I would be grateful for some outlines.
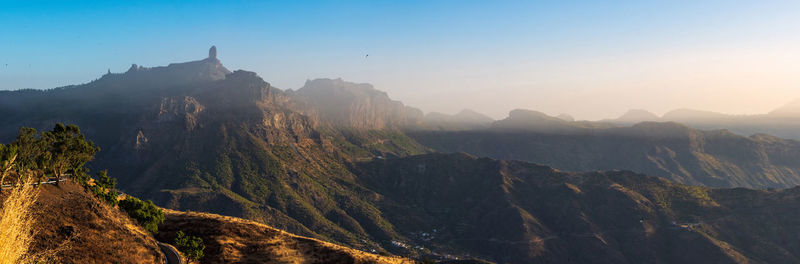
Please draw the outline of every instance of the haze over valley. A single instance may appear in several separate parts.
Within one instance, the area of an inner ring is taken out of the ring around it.
[[[0,62],[0,263],[715,263],[800,263],[800,103],[797,42],[796,4],[772,2],[763,4],[704,1],[684,4],[591,4],[439,2],[378,3],[357,2],[317,3],[112,3],[95,6],[51,4],[47,20],[31,21],[46,14],[19,3],[0,13],[0,23],[19,18],[14,28],[1,27],[14,44],[0,43],[7,54]],[[101,31],[99,25],[114,27],[116,32]]]

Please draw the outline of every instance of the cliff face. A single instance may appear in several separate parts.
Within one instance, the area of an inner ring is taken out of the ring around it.
[[[420,110],[405,106],[401,102],[390,99],[386,93],[375,89],[371,85],[346,82],[340,79],[318,79],[311,81],[307,81],[303,87],[290,94],[296,99],[307,103],[307,108],[300,110],[305,113],[317,117],[322,121],[334,126],[362,129],[394,129],[419,125],[422,121],[423,116]]]

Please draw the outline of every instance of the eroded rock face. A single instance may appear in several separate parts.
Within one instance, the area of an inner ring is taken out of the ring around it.
[[[372,85],[347,82],[340,79],[317,79],[308,81],[303,87],[290,94],[297,100],[307,102],[307,108],[299,110],[305,113],[318,118],[322,122],[339,127],[350,127],[360,129],[382,129],[401,128],[409,126],[419,125],[422,121],[423,116],[421,111],[415,108],[405,106],[402,102],[393,100],[384,92],[374,89]]]
[[[197,125],[198,115],[206,108],[198,102],[194,97],[188,96],[183,96],[181,97],[176,97],[162,98],[156,119],[157,122],[183,122],[187,130],[193,130]]]

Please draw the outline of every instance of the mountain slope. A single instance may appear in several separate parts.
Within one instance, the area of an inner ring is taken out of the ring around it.
[[[411,136],[422,143],[444,152],[463,152],[501,159],[530,161],[570,171],[583,171],[621,169],[628,169],[649,175],[662,177],[686,184],[719,187],[784,188],[800,184],[800,165],[796,161],[800,156],[800,142],[782,139],[762,134],[746,137],[740,136],[727,131],[700,131],[675,123],[661,123],[647,122],[624,128],[597,129],[568,133],[555,133],[506,130],[449,132],[410,132]]]
[[[273,88],[254,73],[243,71],[228,72],[215,57],[204,60],[153,68],[136,68],[122,74],[111,74],[89,84],[32,93],[28,91],[4,92],[2,104],[5,110],[0,115],[14,117],[0,120],[3,138],[9,140],[21,124],[45,129],[58,121],[76,123],[103,149],[90,166],[94,168],[108,168],[118,179],[123,191],[135,196],[154,200],[157,204],[174,209],[212,212],[255,220],[298,234],[339,242],[355,247],[380,251],[393,239],[403,238],[370,202],[377,194],[355,183],[355,176],[347,169],[353,161],[423,153],[428,150],[396,130],[338,129],[312,113],[301,113],[305,103],[278,89]],[[375,120],[390,120],[391,113],[386,113]]]
[[[204,213],[186,212],[167,210],[165,223],[161,227],[158,237],[162,240],[168,240],[175,237],[176,231],[181,231],[201,237],[206,245],[206,257],[202,259],[202,263],[415,263],[410,260],[397,257],[383,256],[371,254],[314,239],[297,236],[254,222],[236,218]]]
[[[793,263],[799,260],[800,245],[791,236],[799,231],[796,219],[800,192],[798,188],[774,192],[734,189],[713,189],[680,185],[658,178],[622,171],[583,173],[568,173],[529,163],[478,158],[463,154],[432,154],[362,164],[361,180],[385,197],[379,204],[380,208],[396,224],[398,232],[411,234],[412,243],[439,251],[464,252],[494,261],[513,263]]]
[[[40,254],[47,252],[45,255],[58,263],[163,263],[163,254],[158,248],[156,240],[124,213],[98,200],[78,185],[69,181],[64,181],[57,187],[53,185],[43,185],[39,187],[39,191],[33,211],[34,223],[33,228],[34,235],[31,253]],[[2,194],[3,200],[8,190],[3,190]]]

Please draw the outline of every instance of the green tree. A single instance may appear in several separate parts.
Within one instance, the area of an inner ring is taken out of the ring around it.
[[[11,145],[17,148],[17,154],[16,163],[14,163],[14,169],[20,177],[20,182],[24,182],[26,177],[41,177],[46,170],[46,166],[50,158],[47,149],[47,145],[40,135],[35,129],[26,127],[20,127],[17,138]]]
[[[6,145],[0,144],[0,186],[5,182],[5,178],[8,173],[13,167],[15,163],[17,156],[17,147],[12,145]]]
[[[158,225],[164,222],[165,218],[163,211],[152,203],[152,201],[146,201],[146,202],[134,197],[128,196],[125,200],[119,201],[119,207],[125,211],[126,211],[129,216],[134,219],[147,230],[153,233],[158,233]]]
[[[176,247],[184,254],[189,258],[195,261],[199,261],[204,255],[205,246],[203,242],[202,238],[194,236],[188,236],[182,231],[178,231],[176,234],[175,243]]]
[[[66,173],[80,173],[85,163],[91,160],[99,149],[93,142],[86,140],[84,136],[76,125],[68,125],[66,126],[61,123],[57,123],[52,131],[43,133],[42,138],[48,145],[47,151],[49,154],[48,166],[56,179],[56,185]]]

